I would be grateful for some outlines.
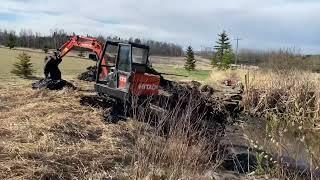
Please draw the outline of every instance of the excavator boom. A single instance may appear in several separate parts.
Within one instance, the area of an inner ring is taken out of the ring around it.
[[[80,36],[73,36],[69,41],[62,45],[59,49],[59,53],[60,58],[62,58],[74,48],[79,47],[77,48],[82,48],[91,50],[99,56],[100,59],[103,51],[103,43],[99,42],[97,39],[93,38],[86,37]]]
[[[61,62],[62,62],[62,58],[68,54],[69,52],[75,48],[80,48],[88,50],[94,53],[102,60],[102,64],[107,64],[103,56],[102,58],[103,50],[103,43],[99,42],[97,39],[88,37],[80,36],[72,36],[69,41],[62,45],[58,50],[54,52],[54,54],[48,57],[46,57],[46,63],[44,69],[44,73],[46,78],[49,78],[55,80],[60,80],[61,78],[61,73],[58,67]]]

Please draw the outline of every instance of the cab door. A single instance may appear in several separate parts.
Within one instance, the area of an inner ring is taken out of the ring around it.
[[[112,42],[107,41],[104,48],[104,52],[102,58],[98,63],[98,68],[97,79],[96,83],[102,85],[106,86],[113,89],[117,88],[117,76],[114,72],[114,71],[116,67],[116,63],[118,52],[118,43]]]
[[[130,84],[129,79],[131,75],[132,67],[132,49],[130,44],[119,44],[118,49],[118,53],[115,72],[117,76],[117,87],[118,89],[127,93],[129,92]]]

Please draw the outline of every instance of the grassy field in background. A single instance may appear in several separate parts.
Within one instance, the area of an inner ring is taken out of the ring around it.
[[[16,57],[21,53],[24,51],[20,50],[10,50],[6,48],[0,48],[0,83],[4,83],[6,81],[10,81],[18,78],[16,77],[9,72],[13,69],[13,64],[18,61]],[[82,72],[84,72],[88,66],[96,65],[95,64],[95,62],[85,59],[78,58],[74,57],[64,57],[62,64],[61,62],[60,68],[62,72],[63,77],[67,78],[73,78],[75,77]],[[33,51],[35,52],[30,51],[26,51],[31,57],[31,63],[32,61],[34,67],[32,68],[36,71],[35,74],[36,76],[43,77],[43,71],[44,59],[47,54],[46,54],[42,52]]]
[[[158,65],[154,65],[154,68],[158,71],[162,73],[172,74],[176,74],[178,76],[172,75],[163,75],[166,77],[173,80],[191,80],[202,81],[206,81],[211,73],[212,72],[211,70],[207,70],[197,69],[194,71],[188,71],[186,70],[182,67],[168,66]]]
[[[36,71],[35,75],[39,77],[43,77],[43,73],[44,57],[48,55],[44,53],[39,50],[35,50],[25,49],[27,50],[16,49],[10,50],[6,48],[0,48],[0,83],[17,80],[18,78],[11,74],[10,72],[13,68],[13,64],[18,61],[16,58],[18,54],[24,51],[28,53],[31,57],[31,61],[34,67],[32,68]],[[183,67],[181,58],[171,58],[172,65],[164,64],[158,64],[154,63],[154,68],[158,71],[164,73],[181,75],[183,76],[164,76],[167,78],[174,80],[190,80],[205,81],[209,76],[211,72],[210,70],[204,70],[198,69],[195,71],[187,72]],[[67,56],[63,58],[63,62],[59,66],[62,73],[63,78],[67,79],[73,79],[79,74],[85,71],[87,67],[94,65],[96,63],[90,60],[76,57],[72,56]],[[161,57],[152,57],[155,59]],[[181,65],[172,66],[176,64],[180,64]],[[159,60],[159,62],[163,62],[163,60]],[[174,61],[177,60],[177,62]]]

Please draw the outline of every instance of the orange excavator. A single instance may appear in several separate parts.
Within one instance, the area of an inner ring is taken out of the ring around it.
[[[161,74],[152,69],[149,62],[149,47],[144,45],[132,43],[124,43],[108,41],[103,43],[94,38],[79,36],[73,36],[69,41],[64,44],[52,55],[46,58],[46,63],[44,69],[45,78],[51,81],[61,81],[61,73],[58,67],[63,60],[61,59],[72,50],[79,48],[85,49],[91,52],[88,58],[97,62],[95,86],[95,90],[100,94],[110,96],[119,99],[125,99],[132,95],[139,96],[146,96],[157,95],[159,92],[160,81],[162,78]]]

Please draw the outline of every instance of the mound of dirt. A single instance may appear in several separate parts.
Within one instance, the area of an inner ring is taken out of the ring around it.
[[[213,133],[224,129],[227,124],[232,123],[229,118],[238,115],[241,110],[240,101],[235,101],[231,98],[235,97],[240,98],[241,94],[230,96],[224,96],[224,94],[207,85],[203,85],[200,83],[195,81],[189,82],[178,82],[166,81],[161,85],[164,85],[163,90],[159,96],[148,97],[144,98],[142,97],[133,103],[124,105],[114,100],[106,99],[106,97],[92,96],[86,96],[82,97],[80,103],[83,105],[107,110],[104,115],[105,119],[110,123],[110,117],[118,119],[122,117],[131,117],[138,118],[139,120],[148,122],[151,126],[159,126],[159,122],[163,124],[164,131],[167,131],[167,127],[171,125],[172,120],[176,120],[185,118],[190,119],[190,123],[198,124],[198,128],[207,127],[208,133],[213,132]],[[166,123],[164,123],[163,117],[167,116],[171,116],[165,119]],[[129,107],[128,108],[124,110],[125,107]]]
[[[58,80],[46,79],[42,79],[32,84],[32,89],[42,89],[57,90],[61,90],[66,87],[72,89],[76,89],[76,87],[71,83],[65,80]]]
[[[93,82],[96,80],[96,74],[97,70],[96,66],[91,66],[87,68],[87,71],[79,75],[78,78],[80,80],[86,81]]]
[[[170,111],[175,110],[175,113],[184,114],[188,108],[192,110],[192,119],[199,119],[199,117],[210,126],[214,126],[218,123],[223,125],[226,124],[230,116],[233,117],[237,116],[242,109],[240,104],[242,91],[225,94],[216,90],[212,87],[207,85],[203,85],[200,83],[195,81],[189,82],[177,82],[166,80],[161,76],[160,86],[162,87],[162,92],[159,96],[155,96],[150,99],[149,97],[143,98],[138,102],[138,106],[142,106],[143,111],[151,111],[149,103],[156,106],[156,110],[162,111],[163,110]],[[87,105],[104,109],[112,109],[112,112],[125,108],[120,104],[116,106],[105,100],[100,100],[105,97],[100,97],[83,97],[81,101],[81,105]],[[96,66],[87,67],[87,71],[79,75],[78,79],[86,81],[95,81],[96,77]],[[155,74],[159,73],[153,69],[149,69],[150,73]],[[122,117],[123,110],[112,114],[120,114]],[[136,111],[131,109],[124,112],[129,112],[131,111]],[[132,104],[127,106],[132,108]],[[129,115],[127,114],[123,116]]]
[[[216,120],[220,115],[223,119],[225,112],[232,116],[238,115],[242,110],[240,102],[242,99],[242,90],[231,90],[234,92],[229,92],[227,93],[216,90],[212,87],[208,85],[203,85],[199,82],[195,81],[187,82],[179,82],[167,81],[165,84],[164,90],[169,96],[170,106],[173,107],[177,105],[177,103],[194,101],[192,103],[196,103],[200,111],[203,111],[199,114],[205,114],[204,118],[209,119],[215,118]]]

